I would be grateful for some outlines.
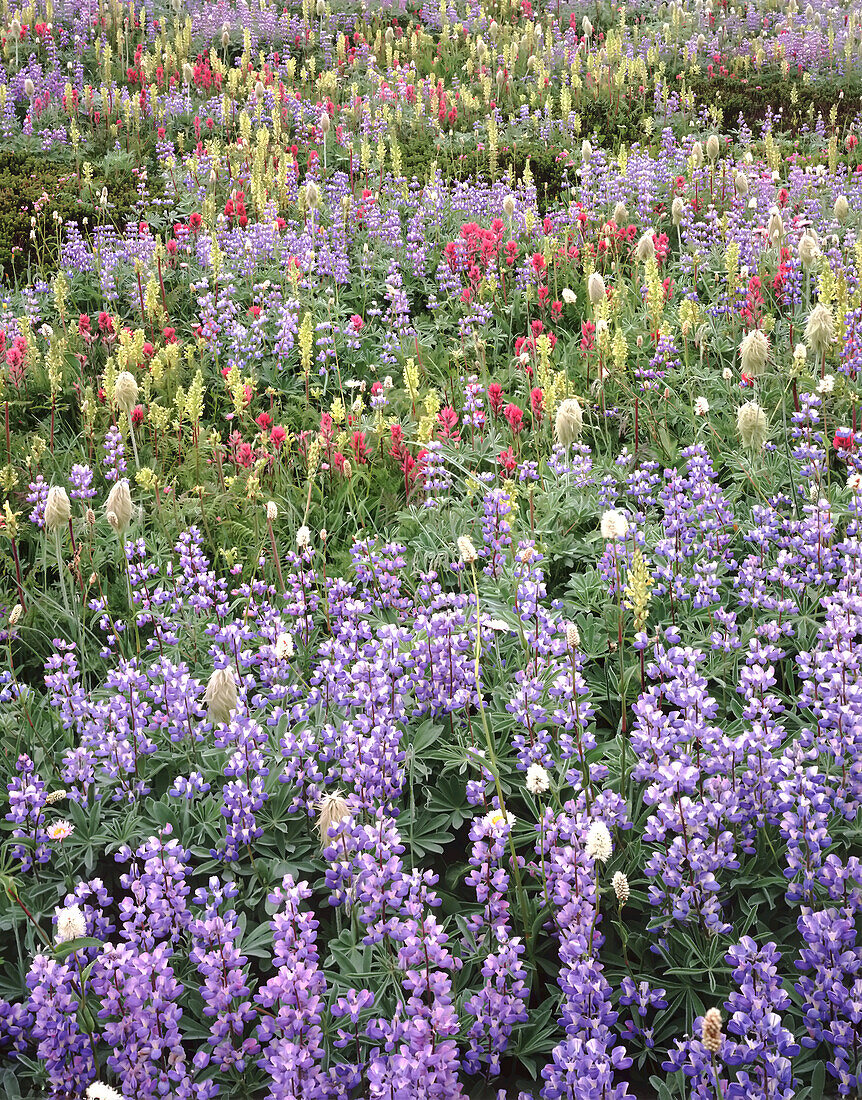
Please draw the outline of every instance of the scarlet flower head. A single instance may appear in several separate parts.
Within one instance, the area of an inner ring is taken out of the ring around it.
[[[541,388],[537,387],[531,390],[530,394],[531,406],[533,414],[537,420],[541,421],[543,414],[543,402],[544,396]]]
[[[368,463],[370,455],[365,438],[365,433],[361,431],[357,431],[352,434],[351,445],[357,464],[361,465]]]
[[[261,412],[255,420],[255,422],[262,431],[268,431],[272,424],[273,423],[272,418],[267,412]]]
[[[460,434],[457,428],[458,420],[458,415],[455,409],[448,405],[439,411],[438,416],[438,434],[440,438],[445,438],[460,439]]]
[[[509,424],[510,428],[515,435],[519,434],[523,428],[523,410],[518,406],[513,403],[509,403],[504,410],[504,414]]]
[[[280,449],[286,438],[286,432],[283,426],[277,424],[272,430],[270,434],[270,441],[276,450]]]
[[[488,387],[488,398],[491,409],[494,415],[499,415],[502,408],[502,387],[497,383],[491,383]]]
[[[531,262],[534,272],[539,278],[546,272],[547,264],[544,256],[540,253],[534,253]]]

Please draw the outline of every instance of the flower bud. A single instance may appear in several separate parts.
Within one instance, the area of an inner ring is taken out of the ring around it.
[[[638,240],[635,251],[638,260],[645,263],[655,257],[655,248],[652,231],[648,230]]]
[[[583,139],[581,150],[582,159],[585,163],[590,161],[593,153],[592,145],[588,139]]]
[[[847,218],[849,214],[849,204],[847,199],[843,194],[836,197],[833,208],[833,214],[836,220],[843,223]]]
[[[618,227],[622,227],[626,222],[628,218],[628,211],[624,201],[618,201],[615,206],[613,213],[613,221]]]
[[[317,828],[323,848],[330,844],[329,829],[351,815],[349,805],[345,800],[342,791],[338,790],[330,794],[323,796],[317,804],[318,815]]]
[[[266,503],[266,516],[269,523],[274,523],[278,516],[278,509],[277,504],[271,500]]]
[[[232,670],[227,668],[215,668],[209,679],[204,696],[204,701],[207,707],[210,720],[214,723],[228,723],[231,713],[236,709],[238,702],[238,696],[237,687]]]
[[[722,1017],[720,1011],[714,1007],[707,1010],[701,1022],[701,1036],[704,1047],[712,1054],[718,1053],[722,1044]]]
[[[720,145],[718,136],[712,133],[707,140],[706,147],[706,153],[707,157],[711,162],[715,162],[718,158],[720,151]]]
[[[742,364],[742,370],[752,378],[760,376],[765,370],[768,358],[769,348],[767,337],[758,329],[754,329],[744,336],[739,346]]]
[[[16,603],[9,615],[9,623],[10,627],[16,626],[20,620],[23,613],[23,608],[20,603]]]
[[[737,193],[742,196],[747,196],[749,192],[749,184],[748,177],[742,171],[736,171],[734,175],[734,182]]]
[[[49,490],[45,506],[44,519],[46,527],[50,530],[58,530],[69,522],[71,514],[71,508],[68,494],[64,488],[57,486],[52,486]]]
[[[593,272],[588,279],[588,297],[591,304],[595,306],[606,299],[606,287],[602,275],[597,272]]]
[[[108,496],[105,507],[108,521],[113,530],[119,535],[123,534],[131,521],[133,509],[128,481],[122,478],[114,484]]]
[[[779,243],[784,234],[784,224],[779,211],[777,207],[772,207],[767,225],[767,234],[772,244],[775,245]]]
[[[29,99],[33,99],[35,92],[35,86],[33,80],[29,77],[25,79],[24,86],[24,90],[25,94]]]
[[[574,623],[568,623],[565,630],[567,646],[571,649],[575,649],[579,648],[581,639],[578,628]]]
[[[696,141],[692,148],[692,158],[695,168],[700,168],[704,162],[704,154],[702,145],[700,141]]]
[[[809,349],[818,357],[824,354],[835,339],[835,323],[831,312],[825,304],[819,302],[809,316],[805,331],[805,341]]]
[[[133,375],[127,371],[122,371],[117,376],[114,386],[114,400],[120,410],[129,415],[137,402],[139,390],[137,383]]]
[[[503,208],[504,212],[508,218],[512,217],[516,207],[516,200],[514,195],[508,193],[503,200]]]
[[[677,196],[672,200],[671,210],[672,222],[674,226],[678,227],[681,223],[685,207],[682,197]]]
[[[182,68],[182,79],[185,84],[191,84],[194,80],[194,70],[192,66],[189,62],[184,62]]]
[[[561,402],[557,410],[555,421],[555,434],[560,444],[567,447],[580,437],[583,430],[583,411],[577,398],[568,398]]]
[[[319,189],[313,180],[309,180],[305,187],[305,196],[308,207],[315,210],[320,204],[320,194]]]
[[[820,254],[820,250],[818,244],[816,236],[810,231],[806,231],[801,237],[797,246],[797,253],[803,268],[807,270],[811,268]]]
[[[737,413],[737,426],[741,441],[744,447],[753,450],[761,450],[767,440],[767,419],[764,411],[756,401],[749,401],[741,406]]]
[[[321,116],[319,122],[321,129],[325,135],[329,133],[331,126],[331,122],[329,114],[324,111]]]

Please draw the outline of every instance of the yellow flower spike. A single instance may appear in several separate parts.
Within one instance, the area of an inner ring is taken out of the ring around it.
[[[639,547],[635,547],[632,557],[632,563],[626,574],[626,580],[624,588],[624,607],[633,612],[634,627],[637,632],[643,630],[647,620],[650,597],[650,589],[655,582],[650,574],[645,560]]]

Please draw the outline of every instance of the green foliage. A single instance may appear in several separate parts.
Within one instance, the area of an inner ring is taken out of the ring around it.
[[[59,236],[55,216],[83,225],[83,219],[88,219],[90,228],[102,224],[111,224],[123,229],[132,216],[137,196],[137,178],[130,168],[94,173],[90,187],[83,184],[74,163],[49,159],[44,156],[20,152],[5,153],[0,166],[0,266],[7,277],[23,274],[32,266],[49,273],[57,264]],[[100,205],[101,188],[107,188],[107,210]]]

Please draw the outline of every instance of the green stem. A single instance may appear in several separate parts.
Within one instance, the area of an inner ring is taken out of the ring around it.
[[[499,776],[499,767],[487,719],[480,682],[481,629],[478,583],[474,562],[470,562],[476,606],[475,679],[481,719],[485,736],[489,762],[492,767],[497,796],[501,813],[508,822],[504,796]],[[532,950],[525,892],[519,866],[513,837],[510,828],[508,839],[517,893],[521,910],[526,944]]]

